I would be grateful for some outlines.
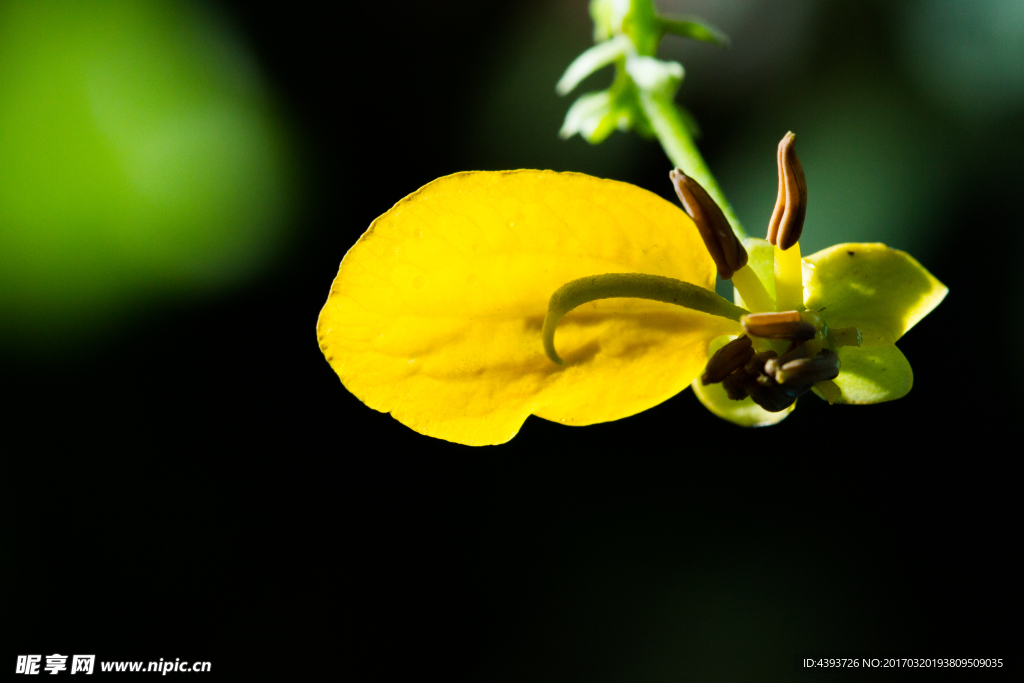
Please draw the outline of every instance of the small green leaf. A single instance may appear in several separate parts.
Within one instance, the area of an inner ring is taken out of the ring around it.
[[[730,42],[729,37],[716,28],[695,18],[688,17],[679,19],[659,18],[658,25],[663,32],[678,35],[684,37],[727,46]]]
[[[865,347],[842,346],[836,350],[840,358],[841,366],[840,375],[833,381],[842,390],[842,397],[839,402],[849,404],[870,404],[894,400],[902,397],[910,391],[913,383],[913,374],[910,364],[902,353],[896,346],[890,344]]]
[[[633,44],[629,37],[624,35],[620,35],[600,43],[590,48],[578,56],[569,66],[556,86],[556,92],[560,95],[566,95],[587,77],[598,70],[635,51]]]
[[[831,328],[858,327],[862,333],[864,346],[892,344],[936,307],[949,290],[910,255],[882,244],[846,243],[827,248],[804,259],[805,274],[804,295],[806,308],[818,311]]]

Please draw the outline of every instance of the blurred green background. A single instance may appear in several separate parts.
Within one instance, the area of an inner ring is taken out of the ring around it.
[[[915,388],[907,398],[880,406],[831,408],[810,397],[780,427],[750,432],[710,416],[688,391],[650,411],[620,422],[574,430],[531,418],[511,444],[478,451],[421,437],[348,395],[318,351],[313,328],[342,256],[373,220],[404,196],[441,175],[471,169],[552,168],[629,181],[675,201],[658,143],[617,132],[599,147],[557,135],[571,98],[558,98],[553,86],[572,59],[593,43],[586,0],[358,4],[327,13],[319,3],[163,2],[0,2],[0,383],[11,406],[0,412],[0,603],[12,652],[96,652],[103,658],[176,657],[211,660],[229,679],[279,668],[289,680],[319,667],[354,680],[402,680],[431,674],[448,680],[683,681],[877,680],[878,672],[802,671],[801,656],[1011,657],[1017,646],[1002,624],[1013,615],[1016,460],[1019,364],[990,362],[1015,357],[1019,322],[1020,189],[1024,172],[1024,4],[1016,0],[737,0],[656,2],[662,13],[700,15],[732,36],[729,49],[667,37],[659,54],[687,67],[678,100],[696,114],[706,159],[752,235],[764,230],[776,196],[775,147],[787,130],[796,131],[809,191],[804,253],[841,241],[880,241],[909,251],[951,288],[948,299],[899,343],[915,370]],[[41,596],[69,596],[88,609],[51,612],[40,608]],[[610,74],[596,73],[579,91],[606,88]]]
[[[214,8],[167,0],[142,3],[114,0],[56,2],[3,2],[0,9],[0,331],[6,347],[50,352],[92,342],[126,324],[133,309],[158,306],[176,297],[196,298],[251,282],[282,249],[293,193],[290,146],[258,68],[236,34]]]

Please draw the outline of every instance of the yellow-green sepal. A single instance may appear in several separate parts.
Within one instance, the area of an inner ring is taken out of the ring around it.
[[[897,347],[891,344],[860,347],[848,346],[837,348],[841,364],[840,374],[834,381],[843,394],[838,403],[855,404],[868,404],[885,402],[901,398],[909,392],[913,384],[913,372],[907,359]]]
[[[705,407],[715,415],[723,419],[744,427],[758,427],[774,425],[784,420],[795,407],[795,403],[782,411],[778,412],[768,412],[759,406],[749,397],[739,401],[730,400],[721,383],[703,385],[699,377],[690,384],[696,396]],[[736,336],[721,336],[712,341],[709,348],[709,358]]]
[[[857,327],[861,331],[864,346],[892,344],[936,307],[948,293],[948,289],[909,254],[878,243],[846,243],[830,247],[805,258],[804,294],[806,308],[818,311],[831,328]]]

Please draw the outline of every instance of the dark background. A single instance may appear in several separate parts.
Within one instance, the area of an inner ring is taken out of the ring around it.
[[[942,189],[942,210],[920,240],[926,267],[950,287],[948,299],[899,344],[915,369],[915,390],[902,401],[865,408],[831,407],[809,397],[777,428],[745,431],[712,417],[689,392],[628,420],[578,430],[531,418],[509,445],[477,449],[431,440],[364,406],[342,387],[316,347],[314,325],[342,255],[371,221],[400,198],[438,176],[461,170],[538,166],[615,177],[667,195],[667,162],[656,144],[618,133],[598,148],[554,135],[570,102],[553,95],[554,80],[590,39],[584,2],[342,4],[334,16],[309,3],[219,3],[262,67],[301,145],[304,190],[288,247],[269,274],[230,295],[133,310],[122,327],[83,352],[3,356],[1,575],[5,655],[95,652],[99,659],[208,659],[220,676],[274,670],[292,680],[319,669],[344,680],[604,681],[873,680],[883,673],[801,671],[800,657],[1000,657],[1015,669],[1019,525],[1015,522],[1021,369],[1016,359],[1019,311],[1021,106],[979,123],[934,105],[898,65],[899,42],[887,2],[836,2],[817,10],[804,49],[769,86],[717,92],[708,73],[679,96],[701,121],[710,167],[769,109],[784,120],[788,97],[842,69],[889,75],[900,93],[940,129],[952,178]],[[508,76],[542,44],[553,45],[531,87]]]

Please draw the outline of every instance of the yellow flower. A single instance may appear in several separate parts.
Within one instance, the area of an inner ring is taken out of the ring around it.
[[[457,173],[429,183],[377,219],[345,256],[317,326],[322,350],[346,387],[369,407],[388,413],[419,433],[469,445],[499,444],[512,439],[530,414],[569,425],[586,425],[624,418],[655,406],[686,388],[707,364],[709,342],[719,336],[743,332],[736,321],[656,301],[619,298],[591,302],[569,313],[558,328],[558,344],[565,366],[550,362],[541,344],[541,329],[552,293],[566,283],[586,276],[610,273],[642,273],[682,280],[711,292],[716,268],[690,218],[680,209],[652,193],[629,184],[572,173],[522,171]]]
[[[894,343],[941,302],[949,290],[907,253],[879,244],[838,244],[801,259],[798,240],[803,227],[807,198],[806,181],[794,147],[795,136],[789,132],[778,145],[779,196],[769,224],[767,240],[748,238],[741,242],[748,255],[746,267],[734,271],[718,256],[720,275],[734,279],[736,304],[752,311],[741,319],[746,335],[717,338],[711,345],[712,358],[703,376],[692,383],[700,402],[718,416],[744,426],[764,426],[780,422],[793,408],[797,397],[811,390],[830,403],[869,404],[898,399],[910,392],[913,382],[912,367]],[[672,174],[681,199],[699,223],[725,224],[721,211],[702,191],[697,201],[688,197],[686,178],[677,170]],[[711,219],[704,219],[690,208],[696,202]],[[715,245],[706,237],[713,255]]]
[[[793,183],[786,195],[780,146],[780,208],[774,220],[776,247],[763,240],[736,241],[703,190],[681,191],[688,214],[648,191],[624,183],[578,174],[531,170],[457,173],[427,184],[377,219],[345,256],[317,325],[320,347],[346,387],[369,407],[387,413],[421,434],[470,445],[498,444],[512,439],[530,414],[569,425],[586,425],[624,418],[655,406],[692,384],[699,398],[713,413],[742,425],[767,425],[785,418],[797,395],[812,389],[831,402],[865,403],[898,398],[911,388],[910,366],[892,343],[943,299],[947,289],[909,256],[881,245],[846,244],[826,249],[800,262],[798,240],[806,189]],[[716,268],[723,277],[732,277],[738,292],[735,306],[713,293]],[[754,341],[737,341],[721,352],[726,342],[747,335]]]

